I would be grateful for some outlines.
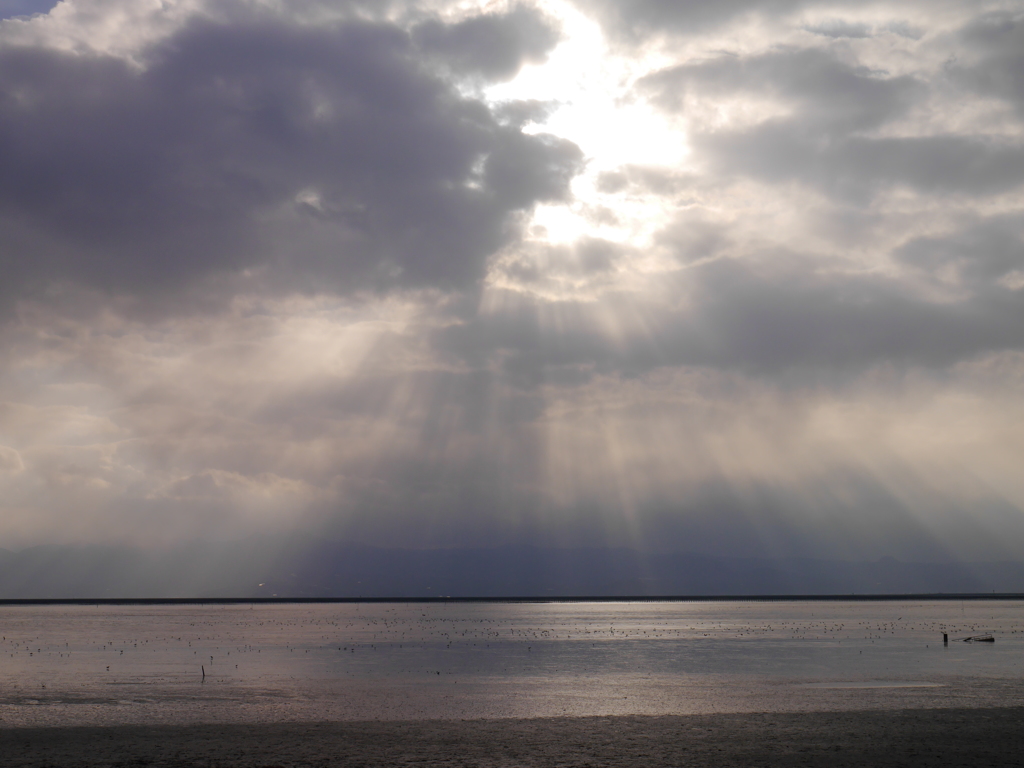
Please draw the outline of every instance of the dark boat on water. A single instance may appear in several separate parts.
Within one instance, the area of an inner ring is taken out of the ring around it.
[[[995,641],[994,637],[988,633],[984,635],[980,635],[964,638],[963,642],[990,642],[994,643]]]

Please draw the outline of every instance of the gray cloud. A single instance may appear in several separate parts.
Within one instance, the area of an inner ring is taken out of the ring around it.
[[[612,194],[631,191],[660,196],[671,197],[685,191],[701,181],[693,172],[681,172],[656,166],[626,165],[611,171],[603,171],[597,176],[596,185],[600,192]]]
[[[808,31],[830,38],[862,38],[871,37],[872,29],[868,24],[847,22],[841,19],[832,19],[807,27]]]
[[[1016,188],[1024,181],[1024,146],[1018,137],[953,134],[913,136],[881,136],[869,134],[903,117],[929,93],[924,81],[909,75],[891,76],[840,61],[825,50],[785,50],[749,57],[725,57],[698,64],[675,67],[643,78],[638,85],[656,104],[669,111],[680,110],[688,90],[708,96],[770,94],[791,110],[786,117],[770,117],[744,128],[703,130],[698,126],[690,137],[712,174],[750,176],[771,184],[799,180],[840,198],[863,200],[884,189],[905,185],[925,193],[995,194]]]
[[[918,268],[928,275],[942,274],[950,268],[956,272],[946,276],[974,289],[983,291],[1014,271],[1024,269],[1024,219],[1018,214],[1010,216],[998,216],[976,222],[945,236],[925,236],[914,238],[897,249],[894,256],[900,261]]]
[[[1024,111],[1024,16],[1003,11],[984,15],[968,24],[961,32],[961,38],[978,61],[967,65],[951,62],[949,69],[953,76],[971,90],[1005,99],[1012,103],[1018,111]]]
[[[814,277],[809,264],[773,269],[769,276],[727,261],[708,264],[700,282],[697,357],[707,354],[715,363],[772,368],[789,365],[810,365],[832,370],[866,367],[884,360],[928,366],[943,366],[995,349],[1024,347],[1021,322],[1024,317],[1024,300],[1010,290],[990,290],[962,302],[929,301],[911,294],[900,283],[883,278],[849,275]]]
[[[841,61],[828,51],[816,49],[790,49],[747,57],[728,56],[700,63],[678,66],[642,78],[637,85],[658,105],[669,110],[680,108],[682,98],[688,89],[717,96],[743,94],[760,97],[770,94],[792,108],[793,117],[770,122],[782,124],[793,133],[818,137],[839,135],[875,128],[906,113],[927,92],[924,84],[913,77],[905,75],[893,77]]]
[[[813,136],[800,136],[798,125],[778,121],[749,130],[694,137],[716,171],[723,174],[742,174],[770,183],[801,181],[837,197],[854,203],[868,200],[877,192],[903,186],[928,194],[964,193],[972,196],[996,194],[1019,188],[1024,181],[1024,146],[1019,141],[985,137],[945,136],[876,139],[852,137],[826,145],[816,144]]]
[[[515,127],[521,127],[531,122],[543,123],[558,106],[555,102],[536,100],[518,100],[498,104],[494,110],[499,119]]]
[[[804,5],[803,0],[723,0],[719,2],[704,0],[685,0],[679,3],[668,0],[576,0],[577,4],[588,12],[596,14],[610,34],[634,42],[662,35],[696,36],[748,15],[767,17],[785,14]]]
[[[420,49],[439,60],[458,74],[479,77],[488,80],[503,80],[513,77],[526,62],[540,63],[559,40],[559,33],[552,23],[530,7],[518,5],[506,14],[482,14],[454,24],[446,24],[438,20],[425,21],[412,29],[412,38]]]
[[[567,366],[593,371],[618,371],[634,376],[659,367],[698,366],[739,370],[758,376],[787,376],[799,369],[809,378],[856,375],[882,363],[943,368],[991,351],[1024,349],[1024,296],[990,279],[961,300],[928,299],[901,281],[886,277],[821,271],[819,261],[778,254],[769,259],[770,268],[724,257],[681,271],[670,284],[683,306],[677,307],[625,295],[609,297],[599,309],[588,303],[565,302],[555,310],[542,305],[514,304],[515,311],[482,321],[479,330],[451,329],[453,337],[441,346],[473,357],[482,348],[508,350],[517,380],[538,386]],[[927,251],[929,258],[939,258],[971,238],[956,238],[939,246],[918,239],[901,250],[902,257]],[[635,319],[615,336],[605,335],[599,313]],[[541,317],[557,310],[561,332],[555,337],[543,331]],[[1003,267],[1021,263],[1007,240]],[[698,242],[708,248],[707,233],[698,233]],[[532,371],[529,379],[522,378],[525,365]]]
[[[195,21],[170,38],[143,51],[143,70],[112,57],[9,46],[0,53],[0,224],[8,292],[65,280],[115,291],[154,293],[213,274],[270,263],[289,280],[342,290],[368,285],[465,287],[480,278],[488,256],[513,235],[517,213],[542,200],[563,199],[582,156],[573,143],[552,137],[523,135],[515,126],[501,126],[483,103],[462,97],[421,62],[409,36],[396,26],[352,21],[322,29],[263,20],[227,24]],[[521,7],[507,16],[490,15],[479,29],[466,21],[452,32],[460,46],[512,28],[499,59],[505,75],[554,42],[522,36],[522,25],[541,21]]]

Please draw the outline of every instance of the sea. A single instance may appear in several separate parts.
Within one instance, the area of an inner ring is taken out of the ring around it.
[[[0,726],[305,722],[359,720],[478,719],[1011,706],[1024,704],[1024,600],[830,601],[746,601],[385,603],[104,605],[0,605]],[[989,634],[995,642],[964,641]]]

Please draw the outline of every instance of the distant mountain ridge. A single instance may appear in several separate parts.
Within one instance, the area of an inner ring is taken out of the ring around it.
[[[0,550],[0,598],[229,597],[430,597],[746,595],[765,594],[854,594],[1024,592],[1024,563],[908,563],[886,557],[870,563],[792,558],[734,558],[691,553],[645,554],[622,548],[559,549],[530,546],[508,546],[490,549],[403,550],[334,543],[300,542],[281,547],[265,539],[224,545],[203,544],[157,552],[118,546],[45,546],[15,552]]]

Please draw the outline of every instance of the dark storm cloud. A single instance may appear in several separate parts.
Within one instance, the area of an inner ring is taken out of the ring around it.
[[[7,293],[67,280],[127,293],[163,290],[215,273],[268,263],[301,283],[342,290],[363,285],[467,286],[482,275],[486,258],[511,237],[517,214],[540,200],[565,199],[568,182],[581,165],[581,152],[569,140],[527,135],[498,121],[483,103],[461,96],[425,62],[408,34],[396,26],[353,21],[315,29],[264,18],[223,24],[197,20],[167,40],[144,51],[142,71],[115,57],[10,46],[0,52],[0,229]],[[506,16],[491,15],[477,28],[469,20],[451,29],[434,22],[434,48],[479,71],[508,73],[554,44],[553,31],[539,43],[522,32],[531,25],[549,29],[537,14],[521,7]],[[505,26],[510,29],[494,59],[472,60],[478,34],[487,42]]]

